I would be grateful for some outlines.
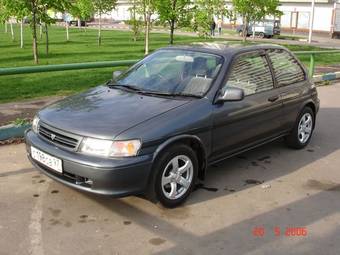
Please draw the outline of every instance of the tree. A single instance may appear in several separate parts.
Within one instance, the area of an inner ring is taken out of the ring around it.
[[[229,12],[225,5],[225,1],[223,0],[196,0],[194,6],[194,25],[193,27],[194,31],[198,32],[200,36],[205,37],[209,37],[210,35],[210,28],[215,16],[217,16],[222,19],[224,15],[225,17]]]
[[[243,29],[242,34],[244,43],[246,41],[247,31],[249,22],[253,22],[253,24],[269,15],[278,16],[282,15],[282,12],[277,9],[279,5],[279,0],[232,0],[234,11],[242,17],[243,23]]]
[[[137,41],[139,37],[141,32],[142,22],[141,18],[139,15],[139,10],[140,12],[139,5],[139,1],[137,0],[132,0],[130,1],[131,7],[129,8],[130,16],[130,20],[128,20],[128,25],[130,25],[133,33],[133,39],[135,43]]]
[[[140,27],[143,26],[144,28],[144,51],[146,56],[149,52],[149,37],[152,23],[151,16],[154,14],[155,10],[155,0],[130,0],[130,4],[133,6],[130,9],[130,14],[131,18],[129,22],[131,26],[134,36],[134,41],[139,33]]]
[[[174,32],[176,28],[185,26],[189,25],[192,18],[191,5],[191,0],[157,0],[155,5],[160,21],[164,24],[168,24],[170,31],[169,43],[173,45],[174,39]]]
[[[22,12],[22,15],[27,15],[30,21],[31,28],[33,41],[32,46],[33,50],[34,62],[37,63],[39,62],[38,58],[37,25],[40,20],[45,24],[45,31],[47,40],[46,47],[48,53],[48,33],[47,26],[54,20],[48,16],[47,11],[51,9],[53,10],[60,11],[67,9],[70,3],[69,0],[1,0],[11,4],[7,6],[12,6],[8,9]],[[17,13],[15,16],[19,15]]]
[[[72,9],[68,11],[72,14],[72,15],[78,18],[78,26],[80,29],[81,25],[81,20],[87,20],[91,18],[94,14],[94,7],[91,0],[76,0],[74,5]]]
[[[12,16],[15,13],[12,2],[9,0],[0,0],[0,19],[1,23],[5,23],[5,31],[7,34],[7,25],[8,21]],[[13,42],[15,40],[12,21],[11,20],[10,24],[11,36]]]
[[[139,0],[141,8],[140,7],[140,12],[143,16],[144,22],[144,31],[145,36],[144,39],[144,45],[145,55],[149,54],[149,39],[151,27],[151,17],[152,15],[155,11],[156,4],[155,1],[157,0]]]
[[[45,34],[46,44],[46,54],[48,57],[49,51],[49,37],[48,30],[49,26],[55,22],[54,18],[53,18],[49,15],[49,11],[54,12],[63,12],[71,8],[72,8],[71,2],[68,0],[59,0],[55,1],[51,0],[40,0],[39,11],[38,13],[39,15],[41,25],[41,27],[43,23],[43,30]]]
[[[94,12],[98,14],[99,15],[99,19],[98,36],[98,44],[100,47],[102,38],[101,37],[101,23],[102,15],[111,11],[116,7],[117,0],[93,0],[92,3]]]
[[[0,23],[6,24],[5,25],[5,31],[3,32],[7,33],[7,24],[8,16],[7,11],[5,7],[4,2],[3,0],[0,0]]]

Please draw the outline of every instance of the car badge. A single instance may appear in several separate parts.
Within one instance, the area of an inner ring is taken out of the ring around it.
[[[56,136],[55,134],[51,134],[51,140],[54,140]]]

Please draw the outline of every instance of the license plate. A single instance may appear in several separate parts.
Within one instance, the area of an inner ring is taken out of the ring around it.
[[[31,146],[31,154],[32,158],[44,165],[60,173],[62,173],[62,160],[59,159],[43,152]]]

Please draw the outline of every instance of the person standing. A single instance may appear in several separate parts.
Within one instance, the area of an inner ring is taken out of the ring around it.
[[[222,34],[222,22],[223,24],[222,19],[218,19],[217,24],[219,36],[223,35]]]
[[[215,36],[216,23],[215,22],[213,18],[211,24],[210,30],[211,28],[211,36]]]

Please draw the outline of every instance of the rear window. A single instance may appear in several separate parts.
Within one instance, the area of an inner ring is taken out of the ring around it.
[[[273,66],[275,76],[277,80],[279,86],[284,86],[303,81],[305,80],[305,73],[298,62],[291,54],[284,50],[270,50],[268,53],[269,56]]]

